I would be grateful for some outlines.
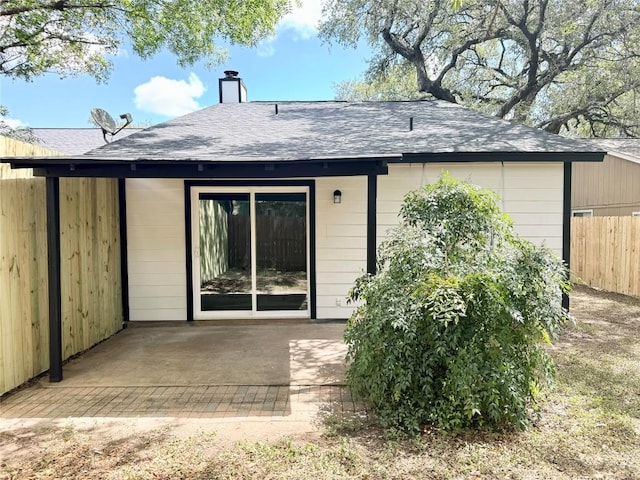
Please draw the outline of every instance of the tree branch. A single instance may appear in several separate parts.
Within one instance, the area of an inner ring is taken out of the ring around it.
[[[91,2],[80,4],[70,4],[68,0],[58,0],[49,2],[29,5],[22,5],[6,8],[0,8],[0,16],[12,16],[30,12],[43,10],[54,11],[62,11],[74,9],[81,9],[102,8],[104,9],[113,8],[117,5],[111,3],[99,2]]]
[[[608,95],[604,95],[594,98],[584,106],[578,107],[568,112],[556,115],[539,123],[537,127],[553,133],[559,133],[560,129],[570,121],[581,116],[586,116],[589,112],[599,108],[603,108],[608,106],[622,95],[640,87],[640,81],[637,81],[620,88]]]

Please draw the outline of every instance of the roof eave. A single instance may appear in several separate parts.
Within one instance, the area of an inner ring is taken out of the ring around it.
[[[13,168],[32,168],[35,176],[54,177],[142,178],[283,178],[366,175],[373,174],[386,174],[389,157],[358,157],[333,159],[325,158],[290,161],[265,160],[259,161],[207,161],[191,159],[180,160],[118,159],[107,159],[68,157],[13,158],[9,159]]]
[[[483,163],[502,162],[519,163],[528,162],[603,162],[606,153],[605,151],[565,152],[558,151],[548,152],[499,151],[495,152],[419,152],[403,153],[400,161],[390,161],[390,163],[473,163],[481,162]]]
[[[577,152],[417,152],[372,156],[353,156],[347,157],[325,156],[309,158],[238,160],[212,160],[192,158],[175,159],[121,158],[89,156],[43,157],[15,157],[3,159],[11,164],[12,168],[33,168],[36,175],[41,176],[70,177],[99,177],[114,178],[137,177],[180,178],[230,175],[235,178],[250,177],[293,176],[327,176],[381,174],[386,173],[388,164],[413,163],[471,163],[475,162],[490,163],[498,162],[521,163],[576,162],[603,162],[605,155],[605,151]]]
[[[618,150],[608,150],[607,155],[625,160],[633,163],[640,164],[640,157],[624,152],[622,152]]]
[[[102,165],[129,165],[133,164],[142,165],[195,165],[199,164],[206,165],[255,165],[309,163],[327,162],[338,163],[364,161],[388,162],[397,160],[401,158],[401,154],[384,154],[380,155],[329,156],[278,158],[244,159],[245,160],[196,158],[183,157],[179,159],[158,157],[154,158],[146,157],[113,157],[88,155],[72,156],[40,156],[0,158],[0,162],[10,163],[13,168],[36,168],[60,165],[91,166]]]
[[[356,161],[373,161],[393,163],[429,162],[438,163],[465,162],[530,162],[534,161],[545,162],[602,162],[607,152],[603,151],[553,151],[549,152],[539,151],[481,151],[475,152],[453,151],[451,152],[407,152],[400,154],[364,155],[342,156],[326,156],[291,158],[270,158],[250,160],[232,160],[197,158],[179,158],[113,157],[88,155],[51,157],[47,156],[21,157],[9,157],[1,160],[12,164],[13,168],[38,168],[56,165],[94,166],[99,165],[129,165],[133,164],[144,165],[183,165],[188,164],[219,165],[223,164],[252,165],[259,165],[285,163],[349,162]]]

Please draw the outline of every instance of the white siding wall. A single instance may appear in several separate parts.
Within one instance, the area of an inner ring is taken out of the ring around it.
[[[413,165],[389,165],[389,175],[378,177],[378,244],[384,239],[389,229],[397,224],[397,216],[404,196],[407,192],[437,180],[442,172],[448,171],[452,177],[462,180],[467,180],[482,187],[492,189],[499,195],[502,209],[512,217],[516,231],[524,237],[539,245],[544,243],[560,256],[562,248],[563,165],[559,163],[547,164],[523,164],[517,163],[495,164],[471,164]]]
[[[185,249],[184,194],[184,181],[173,179],[127,179],[126,183],[130,319],[136,321],[175,320],[186,320],[186,272]]]
[[[354,280],[366,270],[366,255],[367,181],[366,177],[333,177],[316,179],[316,267],[317,289],[317,318],[348,318],[352,311],[352,306],[346,306],[346,296],[349,289],[353,286]],[[342,204],[333,204],[333,193],[336,189],[342,191]]]
[[[127,183],[129,280],[131,320],[186,320],[186,279],[184,219],[184,181],[171,179],[128,179]],[[438,178],[443,171],[449,171],[451,175],[494,190],[499,194],[503,209],[511,215],[518,233],[538,244],[545,243],[560,256],[562,245],[563,166],[557,163],[532,165],[516,164],[412,165],[389,165],[389,175],[378,177],[378,244],[384,239],[389,228],[397,224],[399,208],[406,193]],[[336,177],[316,179],[316,248],[317,318],[347,318],[354,307],[346,305],[346,296],[354,281],[366,268],[367,177]],[[333,204],[333,192],[336,188],[342,191],[342,204]]]
[[[563,165],[559,163],[537,166],[533,165],[513,164],[505,166],[505,177],[506,187],[504,191],[504,210],[512,217],[516,231],[523,237],[538,245],[545,245],[553,250],[558,256],[562,257],[563,231],[563,184],[564,172]]]

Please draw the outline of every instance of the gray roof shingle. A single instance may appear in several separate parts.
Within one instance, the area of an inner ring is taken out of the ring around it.
[[[640,139],[630,138],[600,138],[596,139],[589,139],[588,142],[606,151],[610,154],[616,156],[620,156],[627,160],[637,163],[640,163]]]
[[[91,151],[88,156],[98,159],[228,161],[282,161],[326,158],[330,159],[400,155],[404,153],[503,152],[593,152],[602,150],[589,143],[565,138],[526,126],[475,112],[467,108],[441,101],[415,101],[411,102],[255,102],[236,104],[218,104],[132,134],[126,138]],[[413,117],[413,131],[408,128]]]
[[[99,147],[105,145],[101,129],[97,128],[33,128],[32,131],[36,139],[35,143],[43,147],[70,155],[80,155]],[[113,137],[113,141],[119,140],[142,129],[137,128],[126,128]]]

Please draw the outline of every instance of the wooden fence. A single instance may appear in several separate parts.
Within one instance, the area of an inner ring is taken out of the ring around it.
[[[11,170],[8,164],[0,163],[0,395],[12,389],[49,368],[46,216],[44,179],[33,177],[31,170]],[[61,262],[63,334],[63,356],[67,358],[88,348],[118,331],[122,325],[122,312],[117,179],[60,179],[61,213]],[[60,154],[42,148],[5,138],[0,136],[0,157],[15,156],[51,156]]]
[[[640,297],[640,217],[620,216],[618,217],[594,217],[572,218],[571,229],[571,260],[572,278],[574,282],[581,283],[604,290]]]
[[[279,271],[306,271],[306,221],[304,217],[263,216],[256,216],[256,250],[257,264],[259,268],[275,269]],[[250,224],[249,217],[244,215],[229,215],[229,230],[228,255],[230,268],[247,268],[250,264]]]

